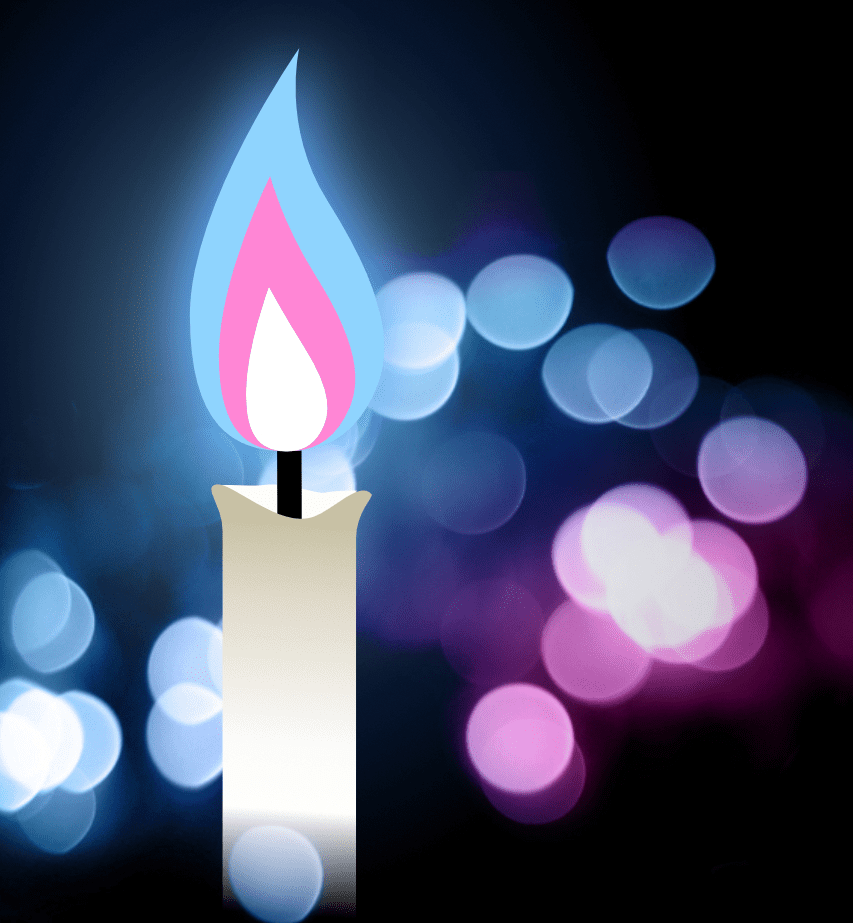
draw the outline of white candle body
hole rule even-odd
[[[278,515],[269,506],[275,495],[269,487],[216,487],[212,488],[223,524],[223,836],[226,865],[232,842],[250,826],[272,824],[294,828],[315,843],[324,864],[325,885],[319,906],[355,906],[356,739],[356,532],[359,518],[371,494],[364,491],[327,495],[302,492],[307,518],[297,520]],[[334,504],[311,517],[311,510]]]

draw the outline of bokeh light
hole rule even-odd
[[[530,349],[544,344],[558,333],[569,316],[574,294],[574,287],[565,272],[553,262],[542,257],[524,254],[504,257],[493,262],[480,271],[471,283],[467,293],[468,318],[475,330],[489,342],[506,349],[519,350]]]
[[[526,588],[512,581],[500,578],[473,582],[465,586],[457,593],[441,622],[441,644],[448,661],[459,674],[470,682],[486,685],[519,679],[533,667],[538,658],[540,636],[544,622],[542,610],[535,598]]]
[[[12,620],[12,634],[19,653],[28,666],[41,673],[55,673],[78,661],[90,645],[95,629],[94,611],[87,595],[78,584],[57,573],[48,573],[35,578],[22,591],[13,609]]]
[[[369,407],[378,414],[389,419],[404,421],[422,419],[438,411],[449,399],[456,385],[459,374],[459,357],[455,350],[449,357],[438,365],[423,371],[413,372],[401,370],[385,363],[379,382]]]
[[[75,690],[63,694],[60,698],[73,708],[83,728],[84,741],[80,757],[73,771],[60,785],[68,792],[82,792],[93,788],[106,778],[115,766],[122,749],[122,731],[116,715],[102,700],[86,692]]]
[[[587,776],[586,761],[580,748],[575,740],[568,765],[555,781],[540,791],[525,793],[509,792],[492,785],[481,777],[479,781],[482,791],[494,808],[506,817],[519,823],[534,825],[548,824],[569,814],[577,804],[583,792]]]
[[[51,753],[47,743],[39,731],[30,720],[22,716],[0,711],[0,810],[10,813],[18,810],[38,794],[47,781],[51,766]]]
[[[221,658],[222,642],[222,632],[211,622],[194,615],[177,620],[167,627],[156,640],[149,655],[147,672],[149,688],[155,700],[177,683],[190,682],[208,688],[217,693],[221,692],[221,663],[217,672],[216,657]]]
[[[96,812],[96,797],[94,791],[71,792],[58,788],[36,797],[17,814],[17,822],[32,843],[44,851],[53,854],[63,854],[68,852],[82,841],[91,828]]]
[[[580,606],[612,617],[619,629],[654,658],[676,662],[691,662],[710,656],[726,639],[732,622],[749,606],[756,588],[757,571],[751,551],[742,539],[726,527],[707,521],[692,522],[679,502],[670,493],[648,484],[626,484],[608,491],[594,503],[575,512],[560,526],[552,546],[552,561],[556,576],[565,590]],[[588,612],[575,617],[578,631],[606,634],[610,628],[584,625]],[[553,620],[567,634],[567,615]],[[581,653],[584,641],[577,641],[577,652]],[[552,648],[552,662],[559,663]]]
[[[23,587],[13,607],[11,622],[12,637],[19,654],[24,656],[49,644],[62,630],[68,620],[71,608],[70,582],[62,573],[50,572],[34,578]]]
[[[164,705],[159,698],[150,712],[146,727],[146,741],[150,755],[159,772],[171,783],[182,788],[195,789],[203,787],[218,777],[222,771],[222,712],[221,705],[214,715],[205,720],[192,724],[183,723],[172,716],[176,714],[182,717],[196,717],[205,713],[197,708],[197,700],[202,694],[195,691],[204,687],[196,687],[191,692],[178,688]]]
[[[514,793],[530,793],[542,790],[557,780],[569,765],[574,745],[574,732],[568,713],[556,697],[540,687],[523,683],[516,683],[498,687],[482,697],[471,712],[466,729],[466,746],[473,766],[486,781],[497,788]]]
[[[677,570],[671,578],[640,606],[623,611],[619,606],[614,606],[614,617],[634,633],[633,637],[648,636],[653,656],[663,660],[692,662],[713,652],[725,637],[733,617],[733,608],[727,586],[714,569],[698,554],[690,554],[685,564]]]
[[[222,630],[205,619],[191,616],[176,620],[162,632],[153,645],[148,662],[148,683],[154,702],[146,726],[146,739],[150,756],[160,773],[173,784],[186,789],[201,788],[219,776],[222,770]]]
[[[465,327],[465,298],[461,289],[449,279],[434,273],[418,272],[398,277],[385,284],[376,295],[384,333],[384,360],[386,364],[405,370],[426,370],[448,359],[458,344]]]
[[[523,498],[526,484],[526,469],[521,455],[512,443],[497,434],[470,432],[453,438],[433,452],[424,465],[422,480],[422,496],[425,507],[430,516],[447,529],[466,535],[484,534],[502,526],[517,512]]]
[[[769,632],[770,622],[769,607],[765,596],[761,589],[757,588],[751,603],[743,613],[732,622],[725,637],[716,649],[704,657],[693,661],[696,667],[711,672],[727,672],[740,668],[753,660],[762,648]]]
[[[251,828],[239,837],[232,848],[228,865],[229,877],[235,894],[243,907],[252,915],[266,923],[295,923],[304,919],[311,911],[319,898],[324,879],[322,862],[314,845],[302,834],[286,827],[269,825]]]
[[[581,536],[586,516],[591,507],[585,506],[575,512],[564,521],[556,533],[552,546],[552,562],[555,574],[564,590],[583,606],[603,612],[607,612],[606,585],[592,570],[586,562],[581,545]]]
[[[708,520],[697,520],[692,523],[693,535],[693,550],[700,559],[711,567],[717,586],[717,612],[711,624],[701,632],[682,644],[670,649],[655,651],[656,657],[674,662],[684,661],[695,664],[747,662],[738,660],[745,645],[749,647],[750,626],[755,624],[757,613],[744,623],[742,618],[752,605],[758,592],[758,571],[754,556],[745,541],[727,526]],[[720,666],[720,671],[735,667]],[[737,625],[737,630],[729,641]]]
[[[733,614],[735,618],[743,614],[752,603],[758,588],[758,570],[754,555],[745,541],[729,527],[711,520],[694,520],[692,524],[693,538],[693,549],[706,560],[725,581],[731,596]]]
[[[542,658],[551,679],[565,692],[575,698],[595,704],[612,704],[626,699],[640,688],[652,663],[649,654],[624,633],[612,620],[587,611],[569,599],[556,609],[547,622],[542,637]]]
[[[15,813],[20,826],[33,843],[47,852],[64,853],[76,846],[88,832],[94,818],[95,798],[91,790],[113,770],[121,748],[121,731],[115,716],[105,703],[93,696],[76,690],[57,696],[21,678],[13,678],[0,684],[0,812]]]
[[[26,549],[10,555],[4,562],[0,572],[0,613],[4,623],[8,624],[12,617],[13,608],[24,588],[35,578],[47,573],[62,574],[62,570],[56,562],[46,554],[36,549]]]
[[[654,309],[671,309],[685,304],[694,299],[706,287],[714,272],[715,260],[713,249],[704,234],[692,225],[678,218],[657,216],[635,220],[621,229],[612,239],[607,252],[607,260],[612,276],[622,292],[638,304]]]
[[[773,522],[785,516],[798,505],[806,489],[807,471],[805,457],[796,442],[784,428],[770,421],[755,417],[738,417],[724,421],[708,433],[701,445],[697,465],[700,482],[707,498],[720,512],[734,520],[752,524]]]
[[[15,715],[28,721],[37,730],[47,747],[49,764],[47,775],[41,786],[44,791],[54,788],[70,777],[82,754],[84,740],[83,727],[77,714],[69,703],[41,688],[34,688],[20,694],[6,710],[6,715]]]
[[[599,344],[590,358],[587,368],[587,379],[590,392],[598,405],[610,419],[618,419],[636,408],[647,393],[652,377],[653,367],[650,355],[640,340],[628,331],[621,331]]]
[[[652,363],[652,376],[646,392],[636,407],[618,417],[619,424],[638,429],[655,429],[676,420],[689,406],[698,391],[699,375],[695,361],[689,351],[676,339],[659,331],[647,329],[630,331],[647,351]]]
[[[220,712],[222,708],[222,701],[221,697],[209,689],[196,683],[182,682],[169,687],[158,699],[156,704],[175,722],[186,725],[197,725],[209,720]]]
[[[547,392],[554,403],[563,413],[581,422],[597,424],[610,422],[613,418],[600,404],[591,390],[588,370],[597,350],[613,338],[625,332],[620,328],[607,324],[590,324],[573,329],[559,338],[550,348],[544,360],[542,371],[543,381]],[[633,408],[642,399],[649,382],[635,382],[632,392],[630,379],[627,384],[629,391],[627,411]],[[606,374],[606,368],[602,366],[601,374]],[[609,358],[609,354],[605,351],[604,358]],[[632,405],[630,397],[636,397]]]

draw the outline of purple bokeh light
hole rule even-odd
[[[481,698],[473,709],[467,723],[466,740],[468,754],[477,772],[491,785],[506,792],[524,794],[540,791],[555,782],[568,766],[574,746],[574,732],[568,713],[556,697],[538,686],[519,683],[499,686]]]
[[[722,422],[707,434],[700,447],[697,466],[702,488],[710,502],[723,514],[737,521],[753,524],[773,522],[787,515],[800,503],[807,486],[807,468],[805,458],[797,443],[784,428],[771,421],[755,417],[737,417]]]
[[[588,611],[569,599],[557,608],[547,622],[542,637],[542,658],[549,675],[556,685],[569,695],[586,702],[604,705],[623,701],[629,697],[642,685],[651,663],[650,655],[628,636],[610,619]]]
[[[707,285],[714,273],[715,261],[713,249],[704,234],[688,222],[667,215],[637,219],[624,227],[613,238],[607,252],[607,261],[615,281],[624,294],[640,305],[660,310],[672,309],[683,305],[697,297]]]

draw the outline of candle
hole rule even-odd
[[[236,838],[253,826],[285,827],[308,840],[318,852],[326,879],[320,906],[355,907],[355,547],[357,522],[371,494],[351,491],[321,494],[301,489],[300,451],[341,434],[357,421],[374,392],[382,366],[382,329],[373,289],[351,243],[316,183],[301,142],[296,111],[295,56],[253,123],[217,198],[199,253],[190,301],[193,359],[200,390],[213,417],[235,440],[278,451],[279,487],[214,486],[213,491],[223,522],[223,840],[226,864]],[[288,887],[285,882],[271,880],[262,903]]]
[[[371,495],[365,491],[325,493],[303,492],[304,520],[292,519],[275,514],[275,487],[216,487],[212,488],[223,522],[223,689],[224,693],[223,760],[223,831],[226,855],[239,835],[252,826],[280,823],[305,835],[319,850],[325,873],[324,902],[347,906],[355,901],[356,727],[355,549],[358,520]]]

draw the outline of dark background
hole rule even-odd
[[[703,230],[715,249],[718,271],[698,302],[667,317],[667,328],[691,349],[702,373],[735,382],[759,374],[778,375],[840,395],[850,392],[849,350],[839,285],[847,271],[840,180],[839,23],[802,11],[788,18],[717,5],[461,3],[25,3],[4,7],[0,32],[2,167],[0,178],[0,403],[4,474],[0,503],[5,511],[20,502],[20,481],[63,486],[106,469],[117,424],[142,393],[152,393],[179,418],[205,415],[191,372],[188,309],[194,259],[219,187],[254,116],[298,48],[300,124],[317,178],[359,250],[375,287],[402,271],[446,265],[463,288],[487,260],[506,253],[499,239],[483,244],[476,263],[445,256],[480,224],[496,216],[566,268],[578,290],[570,325],[599,319],[641,327],[648,315],[629,305],[611,281],[603,255],[614,232],[635,218],[659,213],[683,218]],[[726,719],[672,709],[654,719],[616,710],[614,717],[579,715],[579,727],[596,725],[598,780],[567,819],[543,828],[524,828],[496,814],[464,773],[447,723],[458,693],[455,677],[434,650],[395,651],[365,636],[359,653],[359,784],[359,898],[363,919],[569,919],[590,900],[607,919],[618,905],[690,915],[697,904],[735,907],[837,883],[846,851],[833,837],[850,822],[848,741],[853,712],[845,679],[810,667],[780,706]],[[144,662],[156,634],[177,614],[167,581],[127,573],[88,587],[122,657],[89,679],[122,718],[126,741],[114,788],[114,822],[89,849],[60,858],[38,855],[0,827],[0,918],[14,920],[110,919],[135,911],[177,920],[220,915],[220,783],[186,796],[160,781],[144,750]],[[4,556],[20,546],[10,533],[0,538]]]

